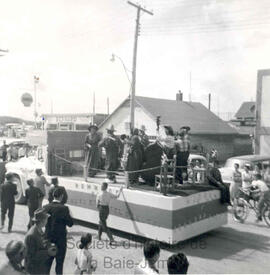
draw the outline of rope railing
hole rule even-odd
[[[83,165],[79,163],[75,164],[83,168],[85,181],[87,181],[88,176],[88,171],[89,169],[96,172],[112,173],[116,174],[118,172],[124,172],[126,176],[126,185],[127,189],[129,187],[128,178],[130,174],[140,173],[145,172],[151,171],[163,168],[164,169],[165,167],[165,172],[163,177],[164,181],[165,182],[161,184],[159,191],[165,195],[167,195],[168,187],[170,186],[168,183],[168,171],[171,169],[185,169],[189,167],[190,166],[174,166],[173,168],[169,165],[167,161],[162,161],[162,165],[157,166],[148,168],[135,170],[131,171],[122,169],[118,169],[117,171],[112,171],[104,169],[95,168],[89,167],[85,164]],[[193,173],[193,177],[192,181],[195,182],[197,181],[195,179],[196,173],[202,173],[201,177],[204,181],[205,177],[205,168],[193,168],[195,167],[191,168]],[[67,159],[52,152],[49,153],[56,158],[61,160],[72,165],[75,163]]]

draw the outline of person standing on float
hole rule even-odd
[[[121,142],[119,138],[114,135],[115,130],[113,125],[107,129],[107,136],[99,143],[99,147],[103,147],[107,150],[106,151],[105,170],[107,171],[107,176],[109,180],[114,181],[115,184],[116,182],[116,173],[113,171],[117,171],[118,168],[120,163],[119,159],[122,154],[121,151]]]
[[[98,144],[101,140],[101,135],[97,132],[99,127],[95,124],[92,125],[90,125],[88,129],[89,133],[86,137],[85,140],[86,160],[86,172],[88,176],[88,173],[90,177],[94,177],[96,175],[99,164],[99,158],[100,160]]]

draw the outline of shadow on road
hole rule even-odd
[[[246,256],[242,255],[240,252],[244,250],[252,250],[259,251],[265,253],[270,253],[270,237],[254,233],[249,232],[239,231],[235,229],[227,227],[222,227],[222,228],[212,231],[178,244],[173,247],[164,248],[173,253],[177,252],[182,251],[191,256],[209,259],[220,260],[227,258],[233,258],[236,260],[240,260]]]
[[[230,227],[221,227],[221,228],[211,231],[174,245],[172,245],[161,243],[161,248],[169,252],[175,253],[180,251],[184,252],[188,255],[202,258],[218,260],[225,258],[233,258],[236,260],[242,260],[240,252],[246,249],[270,253],[270,234],[267,236],[250,232],[241,231]],[[143,237],[112,229],[111,230],[114,235],[124,239],[123,243],[129,243],[130,247],[136,246],[137,247],[143,247],[143,244],[147,239]],[[77,224],[97,230],[97,225],[76,221]],[[71,235],[76,236],[81,236],[82,232],[71,232]]]

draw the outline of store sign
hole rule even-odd
[[[56,117],[56,121],[59,122],[75,122],[77,121],[77,117],[73,116],[58,116],[60,117]]]

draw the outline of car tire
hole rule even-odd
[[[14,176],[14,177],[16,181],[17,189],[18,194],[15,197],[15,202],[18,204],[24,204],[26,203],[26,199],[24,195],[23,194],[22,184],[19,176],[17,175]]]

